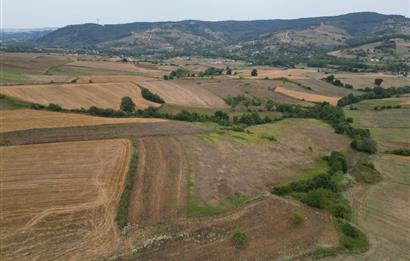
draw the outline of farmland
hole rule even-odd
[[[30,49],[25,52],[1,52],[0,93],[0,205],[0,259],[9,260],[307,260],[323,257],[327,260],[405,260],[409,256],[408,187],[408,151],[410,147],[409,96],[407,88],[383,98],[388,88],[409,85],[404,72],[388,70],[380,64],[363,64],[348,55],[349,45],[357,36],[348,26],[326,21],[303,28],[302,24],[275,32],[263,31],[263,24],[253,27],[251,22],[238,31],[225,29],[199,21],[168,23],[158,26],[140,23],[137,32],[122,33],[136,26],[130,23],[123,32],[121,26],[90,24],[91,31],[81,25],[60,29],[37,42],[41,48],[46,48],[48,41],[76,46],[75,39],[83,37],[81,29],[72,39],[71,31],[81,27],[88,35],[82,44],[95,43],[81,50],[56,49]],[[342,108],[338,101],[353,96],[352,103]],[[100,34],[108,28],[111,39],[104,42]],[[402,40],[397,40],[401,54],[405,54]],[[372,174],[378,176],[373,180],[362,178]],[[390,27],[383,25],[383,30],[397,32]]]
[[[1,198],[2,212],[0,217],[1,227],[1,254],[3,260],[13,260],[28,256],[32,259],[46,259],[86,257],[93,257],[97,253],[103,253],[113,248],[118,242],[119,237],[115,220],[116,209],[120,196],[129,158],[130,144],[127,140],[108,140],[104,141],[74,142],[23,146],[1,147],[0,152],[2,156],[0,160],[1,171]]]
[[[151,106],[158,106],[158,105],[142,98],[139,87],[131,83],[106,83],[104,84],[70,84],[66,85],[62,84],[34,85],[12,86],[6,87],[0,87],[0,93],[34,103],[47,105],[50,103],[60,104],[63,108],[71,109],[88,108],[92,106],[96,106],[102,108],[112,108],[119,109],[122,96],[129,96],[134,100],[137,107],[140,108],[145,108]]]

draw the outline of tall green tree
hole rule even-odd
[[[120,109],[125,112],[131,112],[135,111],[135,108],[136,106],[132,99],[128,96],[124,96],[123,98],[122,96],[121,102]]]

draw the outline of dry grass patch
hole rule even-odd
[[[122,190],[128,164],[131,145],[128,140],[107,140],[103,141],[71,142],[22,146],[0,147],[1,187],[1,196],[0,201],[2,208],[0,219],[1,230],[0,235],[1,260],[20,260],[25,259],[34,260],[79,259],[90,260],[110,251],[117,246],[119,240],[117,226],[115,220],[117,207]]]
[[[137,118],[107,118],[90,116],[78,114],[43,111],[29,110],[23,109],[25,110],[6,110],[0,111],[0,132],[5,132],[30,129],[39,128],[56,128],[80,126],[87,126],[109,124],[132,123],[162,122],[166,120],[159,119]]]

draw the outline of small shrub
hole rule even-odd
[[[57,104],[51,103],[47,106],[47,108],[48,110],[53,111],[61,111],[63,110],[61,106]]]
[[[298,224],[300,224],[304,222],[305,218],[303,214],[299,212],[296,211],[292,213],[291,218],[293,222],[293,223]]]
[[[236,230],[235,230],[232,236],[232,241],[236,248],[240,249],[241,248],[245,247],[245,246],[247,242],[247,237],[245,233],[238,229]]]

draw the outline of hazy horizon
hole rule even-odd
[[[236,20],[294,19],[307,17],[332,16],[356,12],[375,12],[383,14],[403,15],[409,17],[410,13],[408,0],[396,0],[377,2],[370,0],[357,1],[353,0],[347,0],[342,3],[333,3],[323,0],[314,0],[309,2],[302,0],[288,0],[275,3],[269,0],[208,0],[206,4],[199,0],[180,0],[171,2],[163,0],[152,0],[148,2],[140,3],[130,0],[107,1],[103,3],[96,0],[82,1],[78,0],[62,1],[40,0],[36,1],[24,0],[1,0],[1,29],[10,29],[53,28],[74,24],[92,23],[107,24],[118,24],[136,22],[149,22],[195,20],[213,21]],[[299,8],[288,8],[295,6]]]

